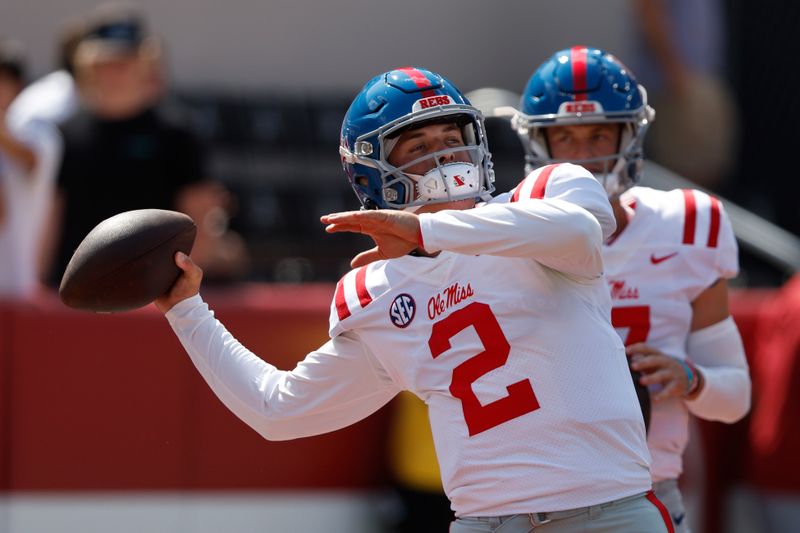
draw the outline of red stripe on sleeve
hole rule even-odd
[[[522,185],[524,184],[524,180],[519,184],[518,184],[514,191],[510,200],[510,202],[517,202],[519,199],[520,191],[521,193]]]
[[[718,199],[710,195],[711,205],[711,214],[709,234],[707,244],[708,247],[713,248],[717,247],[720,228],[720,203]]]
[[[559,166],[559,164],[547,165],[542,169],[533,186],[530,198],[535,199],[543,199],[545,194],[546,187],[550,177],[554,169]]]
[[[408,75],[418,88],[423,89],[431,87],[431,81],[420,71],[413,67],[402,67],[396,70],[398,70]],[[422,92],[422,97],[428,97],[436,95],[435,90],[427,90]]]
[[[571,56],[573,83],[574,100],[578,101],[587,99],[586,90],[586,79],[587,65],[586,61],[587,55],[587,49],[583,46],[576,46],[571,48]]]
[[[683,192],[685,204],[685,216],[683,238],[683,244],[694,244],[696,221],[696,201],[692,190],[684,189]]]
[[[346,302],[344,291],[344,276],[337,284],[335,294],[335,304],[339,320],[343,320],[351,315],[350,311]]]
[[[673,525],[672,520],[666,508],[663,504],[655,495],[653,491],[649,491],[646,496],[647,500],[651,502],[659,511],[665,524],[667,527],[668,533],[674,533],[674,529]]]
[[[425,248],[424,240],[423,235],[421,228],[421,224],[418,228],[417,233],[417,242],[421,250],[424,250]]]
[[[372,298],[369,293],[366,286],[366,273],[367,267],[365,266],[356,271],[356,288],[357,294],[359,298],[359,302],[362,308],[366,307],[372,300]]]

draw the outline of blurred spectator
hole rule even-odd
[[[26,295],[44,279],[44,271],[52,259],[47,255],[51,250],[55,232],[52,211],[53,186],[61,157],[62,141],[57,126],[78,110],[78,96],[73,78],[75,50],[85,31],[81,20],[76,19],[64,23],[59,37],[58,50],[58,69],[25,87],[14,100],[8,110],[5,122],[14,135],[6,138],[5,146],[15,152],[17,163],[9,170],[15,178],[9,184],[14,196],[15,214],[5,237],[9,253],[5,254],[6,260],[3,290],[7,294]]]
[[[75,52],[75,75],[82,106],[76,115],[63,124],[64,156],[58,178],[58,206],[61,234],[51,281],[57,284],[75,249],[88,232],[101,221],[119,212],[144,208],[172,209],[188,213],[199,227],[192,256],[214,281],[241,277],[247,266],[244,244],[237,235],[227,230],[227,219],[233,200],[220,185],[204,179],[203,151],[197,139],[184,127],[162,113],[157,105],[165,90],[162,45],[156,37],[147,33],[142,13],[128,4],[114,3],[101,5],[87,20],[87,31]]]
[[[21,91],[24,85],[24,77],[25,63],[22,50],[22,45],[16,41],[4,37],[0,37],[0,109],[4,112],[10,107],[11,103]]]
[[[750,455],[747,467],[747,478],[755,491],[761,514],[760,519],[764,533],[787,533],[800,531],[800,456],[797,452],[800,447],[800,431],[797,426],[800,415],[800,330],[797,326],[800,322],[800,273],[786,284],[777,297],[761,314],[756,329],[756,342],[752,368],[755,400],[750,427]]]
[[[24,84],[23,77],[23,60],[21,54],[17,51],[18,45],[13,41],[0,37],[0,120],[0,155],[13,160],[16,152],[16,141],[8,131],[5,122],[5,114],[14,99],[21,90]],[[0,231],[6,218],[7,208],[7,195],[4,186],[0,186]],[[0,179],[4,172],[2,164],[3,160],[0,157]],[[4,179],[0,181],[0,185],[4,184]]]
[[[41,232],[47,211],[53,175],[60,151],[60,142],[53,128],[45,122],[23,117],[18,113],[17,96],[24,87],[24,63],[21,44],[7,39],[0,39],[0,296],[11,297],[26,297],[33,293],[38,285],[38,262]]]
[[[644,86],[648,87],[651,104],[658,112],[658,121],[651,131],[646,145],[648,157],[704,187],[718,190],[728,178],[738,140],[739,114],[730,89],[723,76],[725,64],[725,25],[722,0],[632,0],[635,27],[634,60],[633,69]]]
[[[56,125],[62,123],[70,117],[78,110],[79,100],[73,77],[75,67],[74,62],[76,49],[84,35],[85,28],[83,19],[76,17],[62,23],[57,48],[57,69],[28,85],[19,95],[14,102],[10,114],[13,114],[15,122],[45,121]]]

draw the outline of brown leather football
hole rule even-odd
[[[84,239],[75,251],[62,277],[59,292],[62,301],[68,306],[76,309],[98,312],[116,312],[130,310],[145,306],[169,290],[180,274],[180,269],[175,265],[174,256],[178,250],[190,254],[195,238],[196,226],[190,217],[180,212],[156,209],[143,209],[120,213],[101,222]]]

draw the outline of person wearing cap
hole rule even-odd
[[[49,262],[53,230],[48,222],[51,213],[54,185],[62,151],[62,142],[58,126],[78,110],[78,98],[73,77],[75,49],[84,32],[83,19],[76,18],[63,22],[58,36],[57,55],[59,68],[22,88],[22,73],[15,75],[15,97],[5,112],[5,120],[0,120],[0,150],[9,158],[3,170],[7,200],[7,213],[6,229],[0,229],[0,255],[3,259],[0,271],[0,294],[16,297],[30,297],[41,284],[43,269]],[[3,57],[8,58],[9,47],[4,45]],[[20,47],[15,46],[14,56],[18,58]]]
[[[39,286],[38,266],[42,233],[51,195],[53,177],[60,153],[60,138],[50,122],[20,112],[21,108],[17,103],[24,84],[25,63],[22,45],[10,39],[0,39],[0,298],[22,298],[31,296]]]
[[[100,7],[88,17],[86,33],[75,51],[75,77],[82,105],[81,110],[61,127],[64,138],[64,155],[58,178],[58,205],[61,233],[50,278],[56,287],[73,251],[94,226],[103,220],[123,211],[146,208],[170,209],[185,212],[198,223],[198,233],[194,258],[212,272],[212,277],[227,279],[241,275],[246,267],[246,255],[242,239],[225,229],[228,195],[220,185],[205,179],[201,145],[191,131],[163,113],[158,105],[165,89],[162,76],[163,52],[159,39],[148,31],[143,15],[125,4],[109,4]]]

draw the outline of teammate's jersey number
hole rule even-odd
[[[474,328],[485,350],[464,361],[453,370],[450,391],[453,396],[461,400],[463,411],[470,437],[530,412],[535,411],[540,407],[529,380],[525,379],[512,384],[506,387],[508,395],[498,400],[482,405],[472,389],[472,384],[482,376],[506,364],[511,347],[488,304],[474,302],[454,312],[433,325],[429,346],[434,359],[451,348],[450,339],[470,326]]]
[[[650,320],[650,306],[631,306],[629,307],[613,307],[611,316],[612,324],[615,328],[628,328],[628,332],[624,341],[625,346],[646,341],[651,327]]]

